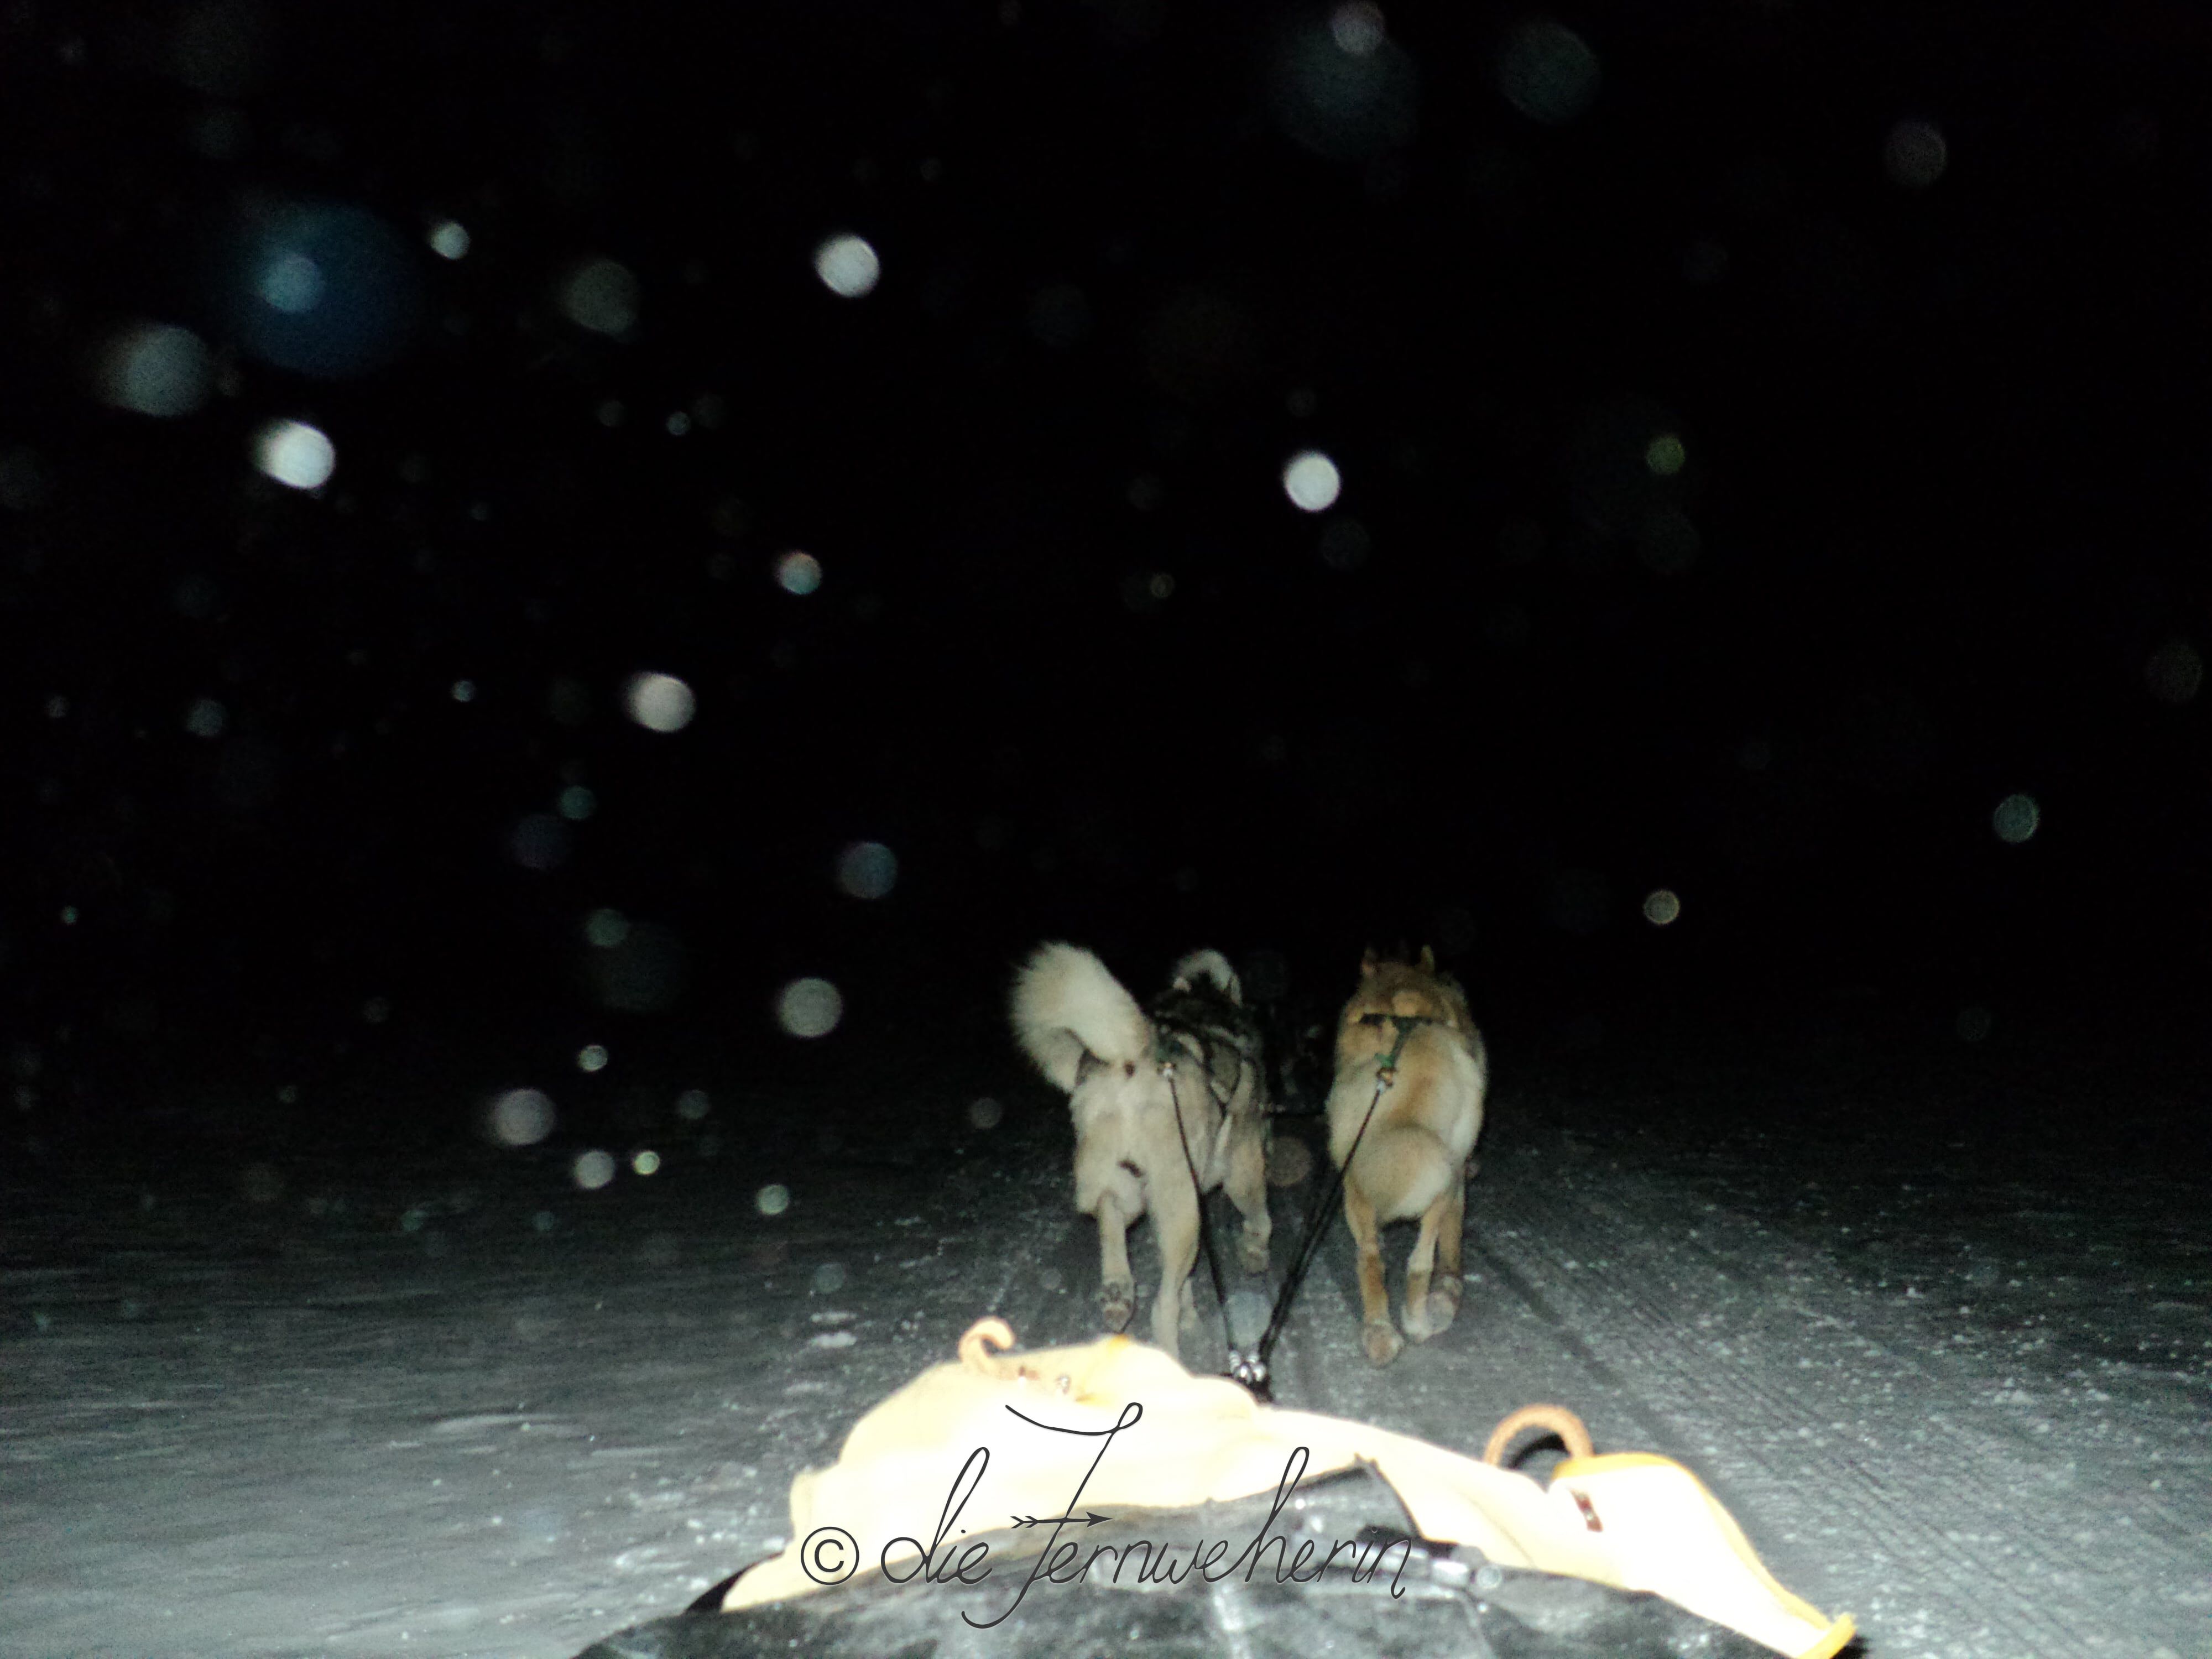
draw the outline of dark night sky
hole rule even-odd
[[[2212,30],[2183,6],[1590,4],[1561,9],[827,0],[720,7],[18,3],[0,11],[0,612],[9,629],[0,1036],[56,1073],[471,1040],[486,1030],[728,1031],[772,1048],[775,988],[802,972],[838,979],[855,1011],[912,999],[994,1020],[1007,962],[1038,936],[1078,936],[1143,976],[1194,942],[1283,952],[1297,990],[1333,998],[1364,943],[1436,939],[1484,1000],[1540,1025],[1586,1006],[1877,988],[1946,1028],[1961,1008],[2204,991],[2212,945],[2209,526]],[[117,407],[117,342],[147,320],[191,328],[213,353],[204,394],[166,417]],[[311,421],[336,443],[336,474],[308,494],[254,471],[253,435],[274,418]],[[627,916],[650,1014],[606,1007],[609,954],[582,931],[603,908]],[[627,718],[621,688],[640,670],[681,676],[698,713],[672,735]],[[848,231],[881,256],[880,285],[848,301],[817,280],[815,248]],[[579,325],[571,277],[592,259],[630,273],[615,335]],[[1284,463],[1310,447],[1341,468],[1341,501],[1313,516],[1285,499]],[[889,896],[848,897],[831,872],[854,840],[896,854]],[[524,868],[515,836],[532,814],[568,823],[556,868]],[[2034,836],[2008,845],[1991,816],[2015,792],[2041,809]],[[821,561],[818,592],[782,592],[775,561],[796,547]],[[1663,930],[1638,913],[1663,887],[1683,908]],[[281,318],[272,270],[316,286]],[[457,261],[425,240],[449,219],[471,239]]]

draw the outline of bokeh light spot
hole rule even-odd
[[[563,278],[557,294],[561,311],[580,328],[617,339],[628,335],[637,325],[641,293],[638,279],[628,268],[612,258],[597,258],[574,267]]]
[[[1883,153],[1884,167],[1893,182],[1908,189],[1925,189],[1939,180],[1948,164],[1948,145],[1942,131],[1933,125],[1923,120],[1908,119],[1896,122],[1886,138]]]
[[[879,258],[870,243],[856,234],[845,234],[829,238],[817,246],[814,257],[814,268],[819,279],[833,292],[848,299],[864,297],[878,285],[881,271]]]
[[[1506,100],[1522,114],[1544,125],[1563,125],[1584,112],[1595,98],[1601,78],[1598,58],[1581,38],[1555,21],[1540,19],[1524,23],[1510,36],[1498,62],[1497,82]]]
[[[867,901],[885,897],[893,890],[897,876],[897,859],[889,848],[875,842],[859,842],[848,846],[839,855],[836,868],[836,884],[848,896]]]
[[[690,723],[696,711],[696,699],[689,685],[675,677],[658,672],[641,672],[632,676],[624,687],[624,706],[633,720],[651,731],[665,733],[678,732]]]
[[[1386,33],[1385,21],[1380,8],[1368,0],[1353,0],[1350,3],[1338,6],[1330,15],[1329,30],[1338,46],[1351,56],[1364,58],[1373,53],[1382,45]]]
[[[473,681],[464,678],[453,682],[451,690],[451,696],[455,702],[465,703],[473,702],[477,693],[477,688]]]
[[[131,325],[112,339],[101,356],[95,379],[100,397],[115,407],[159,418],[174,418],[197,410],[208,398],[212,374],[212,357],[199,337],[181,327],[149,323]]]
[[[308,254],[295,251],[280,253],[262,269],[257,286],[262,301],[276,309],[291,315],[303,315],[322,302],[326,286],[320,266]]]
[[[756,1207],[762,1215],[772,1217],[784,1213],[789,1206],[792,1199],[787,1188],[781,1183],[769,1183],[759,1188],[755,1194]]]
[[[327,436],[313,426],[298,421],[281,420],[267,423],[256,436],[252,451],[258,470],[278,483],[300,490],[313,490],[326,483],[335,470],[335,447]]]
[[[572,822],[580,822],[590,817],[596,810],[597,799],[593,791],[583,785],[570,785],[562,790],[557,800],[557,810],[562,817]]]
[[[1322,513],[1335,503],[1341,491],[1341,476],[1332,459],[1319,451],[1308,450],[1294,455],[1283,469],[1282,482],[1286,495],[1297,508],[1307,513]]]
[[[600,908],[590,913],[584,925],[584,934],[588,943],[599,949],[611,949],[623,944],[630,935],[629,921],[617,910],[609,908]]]
[[[661,1159],[657,1152],[648,1149],[641,1149],[635,1153],[630,1160],[633,1171],[640,1176],[649,1176],[658,1172],[661,1165]]]
[[[775,565],[775,580],[787,592],[800,596],[811,594],[820,587],[823,574],[822,567],[814,556],[793,550],[781,556]]]
[[[1003,1106],[996,1099],[986,1097],[973,1101],[968,1108],[968,1121],[975,1128],[984,1130],[994,1129],[1003,1120]]]
[[[1680,904],[1678,896],[1670,890],[1659,889],[1647,896],[1641,908],[1645,919],[1654,926],[1663,927],[1670,924],[1678,919],[1680,913]]]
[[[675,1103],[675,1109],[678,1117],[685,1121],[695,1122],[704,1119],[711,1109],[710,1097],[703,1090],[688,1089],[680,1093]]]
[[[1644,457],[1646,465],[1655,476],[1671,478],[1680,473],[1686,460],[1685,447],[1680,436],[1671,432],[1662,432],[1653,438],[1646,447]]]
[[[602,1044],[593,1043],[586,1045],[578,1052],[575,1062],[580,1069],[587,1073],[594,1073],[604,1069],[609,1062],[609,1052]]]
[[[212,698],[203,697],[195,701],[187,712],[184,722],[185,729],[193,735],[204,738],[212,738],[221,735],[227,721],[227,711],[221,702]]]
[[[1376,158],[1411,141],[1418,125],[1420,79],[1413,59],[1389,40],[1382,10],[1368,0],[1344,0],[1321,19],[1294,25],[1285,34],[1270,73],[1270,99],[1276,119],[1291,140],[1317,154],[1346,162]]]
[[[2204,666],[2201,654],[2188,639],[2177,638],[2165,642],[2148,659],[2143,670],[2145,684],[2152,696],[2175,706],[2189,702],[2197,696],[2203,682]]]
[[[428,245],[440,257],[451,261],[458,261],[467,254],[471,245],[471,234],[462,226],[451,219],[439,222],[432,228],[427,238]]]
[[[413,248],[384,222],[362,208],[340,204],[296,201],[252,209],[244,216],[216,283],[228,325],[243,346],[256,356],[284,369],[323,377],[343,377],[373,369],[392,358],[410,334],[421,309],[420,277]]]
[[[550,1098],[537,1089],[525,1088],[508,1091],[493,1101],[486,1123],[490,1138],[501,1146],[518,1147],[537,1144],[550,1133],[556,1121],[556,1109]]]
[[[615,1177],[617,1169],[616,1159],[605,1150],[593,1149],[580,1154],[572,1164],[572,1176],[578,1187],[586,1190],[596,1190],[608,1185]]]
[[[2032,796],[2021,793],[2009,795],[2001,801],[1992,815],[1992,827],[2000,839],[2010,844],[2023,844],[2036,833],[2039,826],[2040,812],[2039,805]]]
[[[787,1034],[811,1040],[827,1035],[838,1025],[843,1012],[842,997],[833,983],[819,977],[803,977],[789,982],[779,994],[775,1009],[778,1023]]]

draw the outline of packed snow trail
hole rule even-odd
[[[1096,1233],[1067,1207],[1069,1129],[1055,1097],[986,1067],[967,1080],[902,1094],[900,1110],[943,1129],[875,1136],[865,1119],[736,1158],[728,1104],[698,1133],[671,1123],[659,1174],[579,1191],[569,1146],[381,1163],[319,1158],[106,1170],[94,1183],[13,1188],[0,1273],[0,1557],[10,1564],[0,1645],[8,1654],[568,1656],[619,1626],[662,1614],[782,1540],[792,1475],[831,1458],[851,1421],[996,1311],[1033,1346],[1096,1334]],[[1850,1114],[1743,1115],[1729,1133],[1686,1110],[1684,1091],[1570,1087],[1527,1072],[1499,1093],[1468,1205],[1468,1297],[1455,1328],[1378,1373],[1361,1356],[1350,1243],[1335,1221],[1276,1360],[1278,1398],[1474,1451],[1506,1410],[1536,1399],[1572,1406],[1606,1449],[1675,1455],[1711,1485],[1784,1583],[1824,1609],[1854,1613],[1875,1659],[2212,1656],[2212,1274],[2185,1175],[2116,1170],[2106,1180],[1977,1141],[1908,1179],[1871,1161]],[[1312,1194],[1312,1182],[1275,1191],[1279,1279]],[[1212,1370],[1224,1357],[1201,1267],[1202,1328],[1186,1338],[1186,1363]],[[1002,1118],[969,1111],[979,1085],[1012,1103]],[[1395,1295],[1407,1235],[1386,1236]]]

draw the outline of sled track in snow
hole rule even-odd
[[[2048,1611],[2050,1589],[2081,1567],[2038,1529],[2002,1524],[2019,1512],[2020,1481],[2001,1474],[2019,1459],[1985,1434],[1948,1425],[1887,1479],[1862,1455],[1837,1444],[1863,1409],[1849,1384],[1923,1391],[1933,1404],[1947,1394],[1908,1358],[1855,1336],[1839,1356],[1834,1337],[1812,1338],[1825,1319],[1741,1280],[1683,1227],[1680,1196],[1642,1176],[1607,1172],[1602,1196],[1585,1191],[1564,1197],[1558,1183],[1498,1182],[1487,1194],[1471,1248],[1618,1396],[1618,1409],[1650,1433],[1650,1446],[1689,1464],[1739,1519],[1783,1581],[1808,1593],[1818,1580],[1896,1583],[1892,1571],[1910,1563],[1908,1580],[1938,1577],[1972,1596],[1970,1627],[1936,1632],[1929,1614],[1894,1607],[1882,1613],[1882,1596],[1840,1596],[1862,1623],[1920,1635],[1946,1656],[2066,1656],[2108,1649],[2109,1638]],[[1923,1518],[1924,1489],[1941,1483],[1942,1512],[1987,1515],[1992,1531],[1975,1541]],[[1804,1377],[1795,1389],[1767,1379]]]
[[[1517,1120],[1469,1190],[1467,1296],[1454,1328],[1377,1371],[1361,1353],[1353,1251],[1335,1213],[1274,1359],[1275,1394],[1284,1406],[1362,1419],[1473,1454],[1504,1412],[1535,1399],[1557,1399],[1585,1416],[1603,1449],[1650,1449],[1683,1461],[1739,1520],[1778,1578],[1821,1607],[1856,1616],[1871,1659],[2066,1659],[2101,1654],[2162,1659],[2205,1651],[2191,1624],[2203,1574],[2188,1504],[2162,1516],[2154,1493],[2112,1513],[2132,1430],[2160,1427],[2087,1405],[2039,1375],[2035,1410],[2005,1402],[1990,1352],[1948,1346],[1961,1322],[1932,1295],[1912,1303],[1854,1277],[1824,1236],[1764,1218],[1763,1198],[1734,1208],[1712,1202],[1671,1170],[1605,1158],[1544,1122]],[[945,1267],[924,1309],[935,1358],[983,1311],[1003,1314],[1027,1346],[1080,1342],[1100,1334],[1096,1224],[1072,1209],[1066,1144],[1042,1129],[941,1187],[928,1207]],[[1283,1282],[1315,1192],[1311,1182],[1270,1192],[1276,1224],[1270,1291]],[[1203,1261],[1196,1277],[1200,1321],[1183,1340],[1185,1364],[1203,1374],[1224,1364],[1223,1336]],[[1132,1333],[1147,1335],[1158,1256],[1147,1223],[1131,1234],[1139,1300]],[[1384,1238],[1395,1314],[1400,1307],[1408,1228]],[[2132,1618],[2106,1617],[2118,1585],[2129,1587]],[[1235,1227],[1217,1197],[1216,1226]]]

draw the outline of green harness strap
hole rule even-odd
[[[1378,1103],[1381,1089],[1389,1087],[1395,1081],[1397,1063],[1413,1030],[1421,1025],[1443,1023],[1431,1016],[1371,1012],[1360,1016],[1360,1024],[1377,1026],[1389,1023],[1395,1024],[1398,1030],[1397,1040],[1378,1066]],[[1369,1115],[1370,1118],[1375,1107],[1371,1102]],[[1364,1133],[1366,1125],[1364,1120],[1360,1133]],[[1353,1144],[1355,1151],[1358,1138],[1356,1134]],[[1347,1152],[1346,1164],[1351,1160]]]

